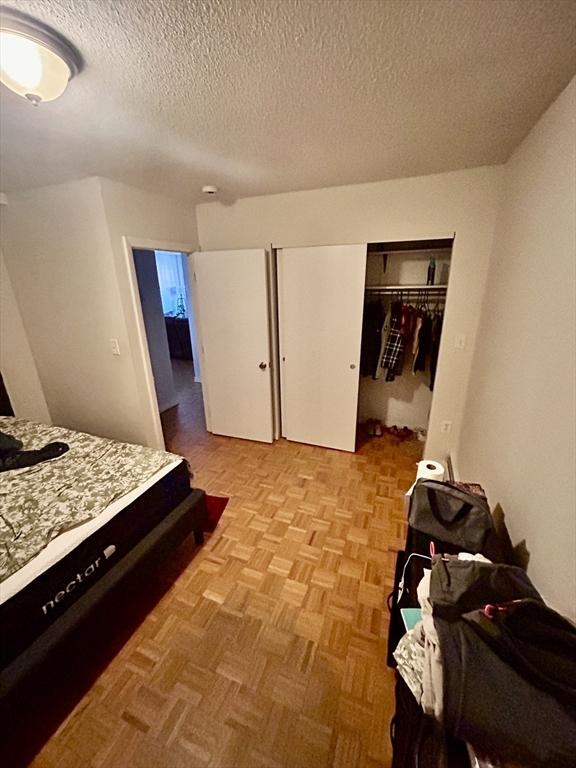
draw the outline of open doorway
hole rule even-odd
[[[132,248],[132,252],[156,395],[166,447],[171,450],[184,451],[207,435],[202,394],[202,377],[193,304],[193,297],[189,279],[187,254],[175,251]]]

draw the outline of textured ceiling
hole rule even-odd
[[[52,25],[79,47],[86,67],[60,100],[35,108],[1,86],[0,134],[2,157],[1,189],[9,191],[98,174],[196,201],[202,183],[218,184],[227,198],[416,175],[503,162],[576,71],[576,1],[565,0],[4,0],[4,5],[20,9]]]

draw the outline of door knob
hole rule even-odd
[[[261,370],[265,370],[267,367],[267,363],[263,362],[262,361],[259,365],[259,367]]]

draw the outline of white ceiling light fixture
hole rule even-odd
[[[13,91],[36,105],[44,101],[51,101],[62,95],[69,81],[80,71],[82,64],[81,58],[75,47],[57,32],[44,24],[13,9],[0,8],[0,82]]]

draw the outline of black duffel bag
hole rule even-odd
[[[532,768],[567,768],[576,764],[576,626],[545,605],[529,578],[519,567],[437,556],[433,559],[430,586],[430,597],[443,665],[443,725],[456,737],[469,743],[479,752]]]
[[[488,503],[483,497],[466,492],[449,484],[432,480],[421,479],[416,484],[412,492],[409,511],[409,523],[411,527],[439,541],[448,543],[462,550],[475,553],[483,551],[488,537],[493,531],[493,522]]]

